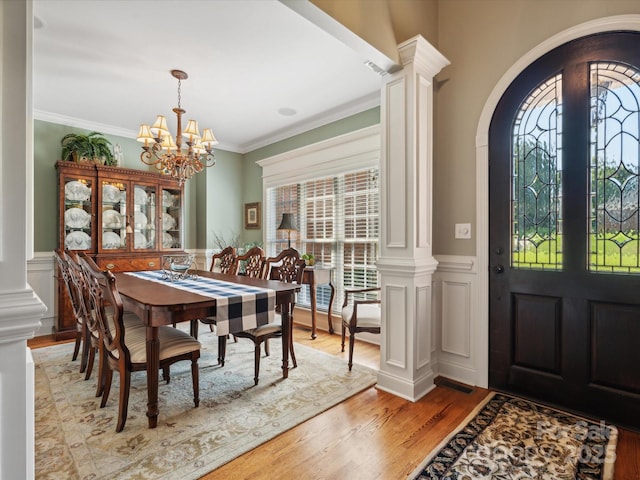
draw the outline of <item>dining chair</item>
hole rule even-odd
[[[227,274],[231,273],[235,266],[236,254],[236,247],[228,246],[212,256],[211,264],[209,270],[211,272]],[[199,322],[198,320],[192,320],[190,326],[190,331],[192,336],[197,339]],[[200,319],[200,322],[209,325],[211,332],[214,332],[215,318],[210,318]]]
[[[242,255],[238,255],[230,272],[235,275],[243,274],[245,276],[252,278],[264,278],[264,271],[265,259],[264,250],[258,246],[254,246]]]
[[[102,346],[103,342],[97,322],[97,317],[94,311],[91,307],[91,302],[89,296],[89,281],[81,264],[80,257],[84,257],[88,258],[84,252],[68,252],[68,256],[69,272],[79,300],[80,312],[82,312],[86,331],[87,361],[85,380],[89,380],[93,371],[96,355],[98,358],[98,379],[96,391],[96,398],[102,395],[104,384],[104,354]],[[124,323],[127,330],[135,328],[145,328],[142,322],[134,313],[124,312]]]
[[[54,251],[54,256],[58,264],[59,268],[71,306],[71,310],[75,318],[76,328],[76,332],[74,350],[72,356],[72,361],[76,360],[80,351],[80,347],[82,344],[82,350],[80,368],[81,373],[85,372],[87,365],[87,357],[88,353],[87,340],[87,332],[84,317],[84,313],[81,309],[80,300],[78,293],[72,282],[69,261],[69,256],[67,252],[57,247]]]
[[[344,301],[341,312],[342,320],[342,334],[341,351],[344,352],[346,331],[349,330],[349,346],[348,369],[352,371],[354,345],[356,333],[363,332],[367,332],[377,334],[381,334],[381,310],[380,306],[381,302],[379,298],[375,299],[366,298],[368,293],[381,291],[380,287],[370,287],[372,288],[350,289],[346,289]]]
[[[100,407],[105,408],[110,393],[113,371],[118,371],[120,379],[118,420],[115,432],[122,432],[127,418],[130,387],[131,373],[135,371],[145,371],[147,367],[146,338],[146,328],[135,328],[129,329],[125,328],[123,303],[117,287],[115,276],[109,271],[103,271],[86,255],[80,257],[80,262],[88,281],[88,293],[91,308],[95,315],[103,344],[104,374],[104,385]],[[170,382],[168,367],[173,363],[184,360],[190,360],[193,386],[194,402],[196,408],[199,404],[199,373],[197,360],[200,356],[200,343],[185,331],[161,325],[158,329],[159,345],[159,365],[165,375],[166,383]]]
[[[305,261],[301,259],[297,250],[292,248],[285,250],[275,257],[268,258],[265,262],[264,274],[267,279],[271,279],[289,283],[301,284],[304,271],[306,265]],[[247,338],[253,341],[254,345],[254,384],[258,385],[261,351],[261,344],[264,343],[265,347],[265,355],[270,356],[268,341],[271,338],[282,336],[282,315],[277,313],[274,322],[234,334],[237,338]],[[292,328],[289,328],[289,335],[290,354],[294,368],[297,367],[297,363],[293,346]],[[292,324],[294,303],[290,303],[289,320],[291,326]]]

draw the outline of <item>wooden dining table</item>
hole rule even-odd
[[[115,274],[117,287],[122,298],[125,309],[134,313],[146,324],[147,378],[148,399],[147,412],[149,428],[156,428],[158,416],[159,348],[158,327],[204,318],[216,316],[216,298],[186,291],[172,286],[170,281],[159,283],[122,272]],[[292,343],[290,305],[294,300],[295,292],[300,289],[300,285],[271,280],[266,280],[197,270],[190,272],[200,277],[207,277],[221,281],[273,290],[275,294],[275,304],[280,306],[282,322],[282,362],[283,378],[288,378],[290,342]]]

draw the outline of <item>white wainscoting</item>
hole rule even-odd
[[[51,252],[36,252],[33,259],[27,262],[27,280],[30,286],[47,308],[46,312],[41,319],[41,327],[35,332],[35,336],[50,335],[54,326],[57,313],[57,306],[56,291],[57,287],[56,272],[56,265],[52,250]]]
[[[474,340],[477,335],[477,319],[473,314],[477,299],[477,274],[475,257],[441,255],[436,257],[439,263],[434,279],[433,301],[435,310],[437,370],[436,374],[470,385],[478,385],[478,378],[479,353]]]

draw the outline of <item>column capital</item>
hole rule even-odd
[[[429,77],[432,78],[445,67],[450,64],[449,60],[426,40],[422,36],[418,35],[402,43],[398,46],[400,57],[403,67],[413,64]]]

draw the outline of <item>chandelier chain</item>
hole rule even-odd
[[[181,106],[181,79],[178,79],[178,107],[180,110]]]

